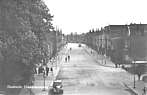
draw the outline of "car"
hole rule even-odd
[[[50,86],[52,88],[49,88],[49,90],[48,95],[63,95],[63,91],[62,86],[63,88],[62,81],[63,80],[56,80],[52,82]]]
[[[5,95],[5,91],[1,91],[0,89],[0,95]]]
[[[147,74],[144,74],[141,76],[141,80],[145,82],[147,85]]]

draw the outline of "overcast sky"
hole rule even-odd
[[[50,10],[51,14],[54,15],[53,22],[54,26],[56,26],[61,29],[62,29],[63,33],[68,34],[72,32],[83,33],[88,32],[90,29],[95,28],[95,29],[109,25],[120,24],[124,25],[125,24],[130,24],[131,22],[135,23],[139,23],[141,22],[143,24],[147,23],[147,1],[145,0],[44,0]]]

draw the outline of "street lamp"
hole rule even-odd
[[[133,42],[133,38],[129,36],[131,36],[131,31],[130,31],[130,27],[127,25],[128,28],[128,36],[130,37],[130,56],[132,52],[131,50],[133,50],[131,49],[131,41]],[[134,71],[134,80],[133,80],[133,88],[136,88],[136,85],[135,85],[136,83],[135,83],[135,61],[133,61],[134,69],[133,71]],[[131,40],[132,39],[132,40]]]
[[[55,51],[56,55],[55,53],[56,63],[56,69],[57,67],[57,58],[58,46],[58,33],[56,32],[59,32],[57,28],[57,27],[56,25],[55,36],[55,42],[56,48],[55,46],[56,53]]]
[[[105,57],[104,55],[105,59],[104,64],[106,64],[107,51],[107,38],[106,34],[104,34],[105,44]]]
[[[42,91],[46,91],[45,86],[45,77],[46,79],[45,74],[45,68],[43,71],[43,75],[44,83],[44,87]]]
[[[134,83],[133,88],[136,88],[136,86],[135,83],[136,85],[135,80],[136,80],[135,77],[135,60],[134,63],[134,81],[133,85]]]

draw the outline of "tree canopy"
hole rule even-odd
[[[0,79],[1,84],[5,85],[13,82],[16,81],[20,84],[21,81],[22,85],[28,84],[28,82],[32,76],[35,65],[40,63],[43,60],[51,56],[52,55],[46,54],[50,52],[49,51],[47,47],[51,44],[49,43],[53,43],[55,39],[51,38],[47,38],[50,37],[45,35],[53,35],[55,34],[50,31],[54,31],[54,28],[51,21],[53,17],[50,13],[49,9],[48,8],[42,0],[0,0],[0,66],[0,75],[1,75]],[[22,81],[24,82],[22,84],[21,80]]]

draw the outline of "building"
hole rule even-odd
[[[124,63],[125,61],[140,60],[147,60],[147,24],[131,24],[129,25],[110,25],[105,27],[105,34],[109,35],[109,38],[111,42],[113,54],[111,55],[112,59],[116,59],[114,61],[118,62],[117,63],[121,62],[119,63]]]

